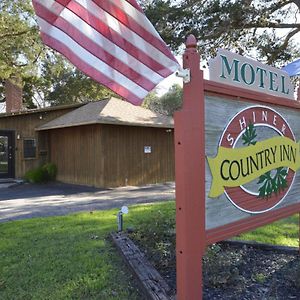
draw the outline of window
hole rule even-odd
[[[23,143],[24,157],[25,158],[36,158],[36,143],[35,139],[24,139]]]

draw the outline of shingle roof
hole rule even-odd
[[[157,114],[149,110],[112,97],[112,98],[95,102],[91,102],[76,109],[35,129],[38,130],[45,130],[59,128],[69,127],[92,124],[108,124],[121,125],[138,126],[153,127],[172,128],[174,125],[173,118]]]

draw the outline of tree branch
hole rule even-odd
[[[268,60],[267,64],[271,64],[275,59],[278,54],[279,53],[285,49],[286,49],[288,45],[291,38],[299,32],[300,32],[300,28],[298,28],[288,33],[284,41],[281,46],[277,48],[275,52],[273,52],[271,56],[268,59]]]
[[[14,33],[8,33],[0,35],[0,39],[8,38],[13,37],[20,36],[26,34],[32,30],[25,30],[23,31],[22,31]]]
[[[33,64],[35,64],[38,60],[44,50],[44,48],[42,48],[37,55],[33,61]]]
[[[28,63],[23,63],[17,64],[19,63],[12,62],[12,65],[15,67],[24,67],[28,65]]]
[[[300,23],[276,23],[270,22],[265,24],[253,23],[249,23],[244,25],[243,28],[268,28],[285,29],[289,29],[295,28],[299,29],[300,27]]]
[[[265,11],[268,12],[270,14],[271,14],[280,9],[284,7],[289,4],[295,3],[295,0],[288,0],[286,1],[279,1],[276,3],[275,3],[268,9]],[[299,0],[296,0],[297,1]]]
[[[234,26],[230,27],[231,23],[225,24],[228,22],[224,22],[224,24],[219,24],[221,25],[210,34],[205,34],[202,39],[204,38],[204,40],[213,39],[217,38],[222,34],[226,32],[228,32],[228,28],[232,28],[233,30],[257,28],[267,28],[286,29],[291,29],[295,28],[295,30],[299,30],[300,28],[300,24],[295,24],[281,23],[273,23],[271,22],[263,25],[258,23],[252,23],[244,24],[242,28],[240,27]]]

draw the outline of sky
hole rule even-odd
[[[176,76],[175,73],[171,75],[163,80],[157,87],[157,94],[160,96],[167,92],[170,87],[174,84],[178,84],[181,86],[183,86],[183,82],[182,78]],[[209,69],[207,68],[202,68],[202,65],[206,65],[206,62],[205,62],[200,65],[200,69],[204,72],[204,79],[209,79]],[[176,58],[180,65],[182,66],[182,55],[177,55]]]

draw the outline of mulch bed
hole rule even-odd
[[[203,293],[203,299],[212,300],[228,299],[237,300],[290,299],[300,299],[300,261],[299,254],[295,251],[283,251],[274,249],[274,251],[266,250],[261,247],[252,246],[239,243],[235,246],[225,243],[220,243],[209,248],[203,260],[203,280],[204,284]],[[158,270],[166,280],[172,289],[174,294],[176,293],[176,275],[175,264],[174,262],[167,266],[156,265]]]

